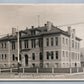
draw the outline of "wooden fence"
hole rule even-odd
[[[81,67],[77,68],[19,68],[19,73],[73,73],[84,72],[84,69]],[[12,68],[8,69],[0,69],[0,73],[11,73],[9,72],[14,73],[18,72],[18,69],[16,68]]]

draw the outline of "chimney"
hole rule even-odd
[[[28,27],[26,27],[26,29],[27,31]]]
[[[9,34],[7,34],[8,39],[9,38]]]
[[[74,34],[75,33],[75,29],[73,29]]]
[[[30,26],[32,27],[33,30],[34,28],[34,26]]]
[[[52,28],[52,23],[48,21],[47,22],[47,31],[50,31]]]
[[[12,28],[12,34],[13,36],[16,35],[16,28]]]
[[[47,25],[48,24],[44,24],[45,28]]]
[[[71,35],[71,26],[68,26],[68,34]]]
[[[76,36],[76,32],[74,28],[72,31],[73,31],[74,35],[75,36]]]

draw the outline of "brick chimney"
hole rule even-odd
[[[16,28],[12,28],[12,34],[13,36],[16,35]]]
[[[47,31],[50,31],[52,28],[52,23],[49,21],[48,20],[46,25],[47,27]]]
[[[33,30],[34,28],[34,26],[30,26],[32,27]]]
[[[76,35],[76,30],[74,29],[72,29],[74,35],[74,39]]]
[[[73,31],[74,35],[76,32],[74,28]]]
[[[71,26],[68,26],[68,34],[71,35]]]

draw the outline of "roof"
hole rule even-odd
[[[30,36],[30,31],[35,30],[35,31],[39,31],[40,32],[36,35],[34,35],[34,38],[36,36],[43,35],[56,34],[61,34],[65,35],[69,37],[70,36],[67,31],[64,31],[59,28],[52,25],[52,30],[48,31],[47,32],[47,27],[45,26],[33,28],[20,31],[20,33],[24,33],[24,35],[20,38],[23,38],[28,37],[26,38],[31,37],[33,36],[31,35]],[[15,36],[11,35],[10,35],[8,36],[7,36],[0,38],[0,41],[11,40],[17,39],[16,34]],[[81,39],[77,37],[75,38],[80,41]]]
[[[80,41],[83,40],[77,37],[75,38]]]

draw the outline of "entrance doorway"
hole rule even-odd
[[[26,53],[25,58],[25,66],[28,66],[28,55]]]

